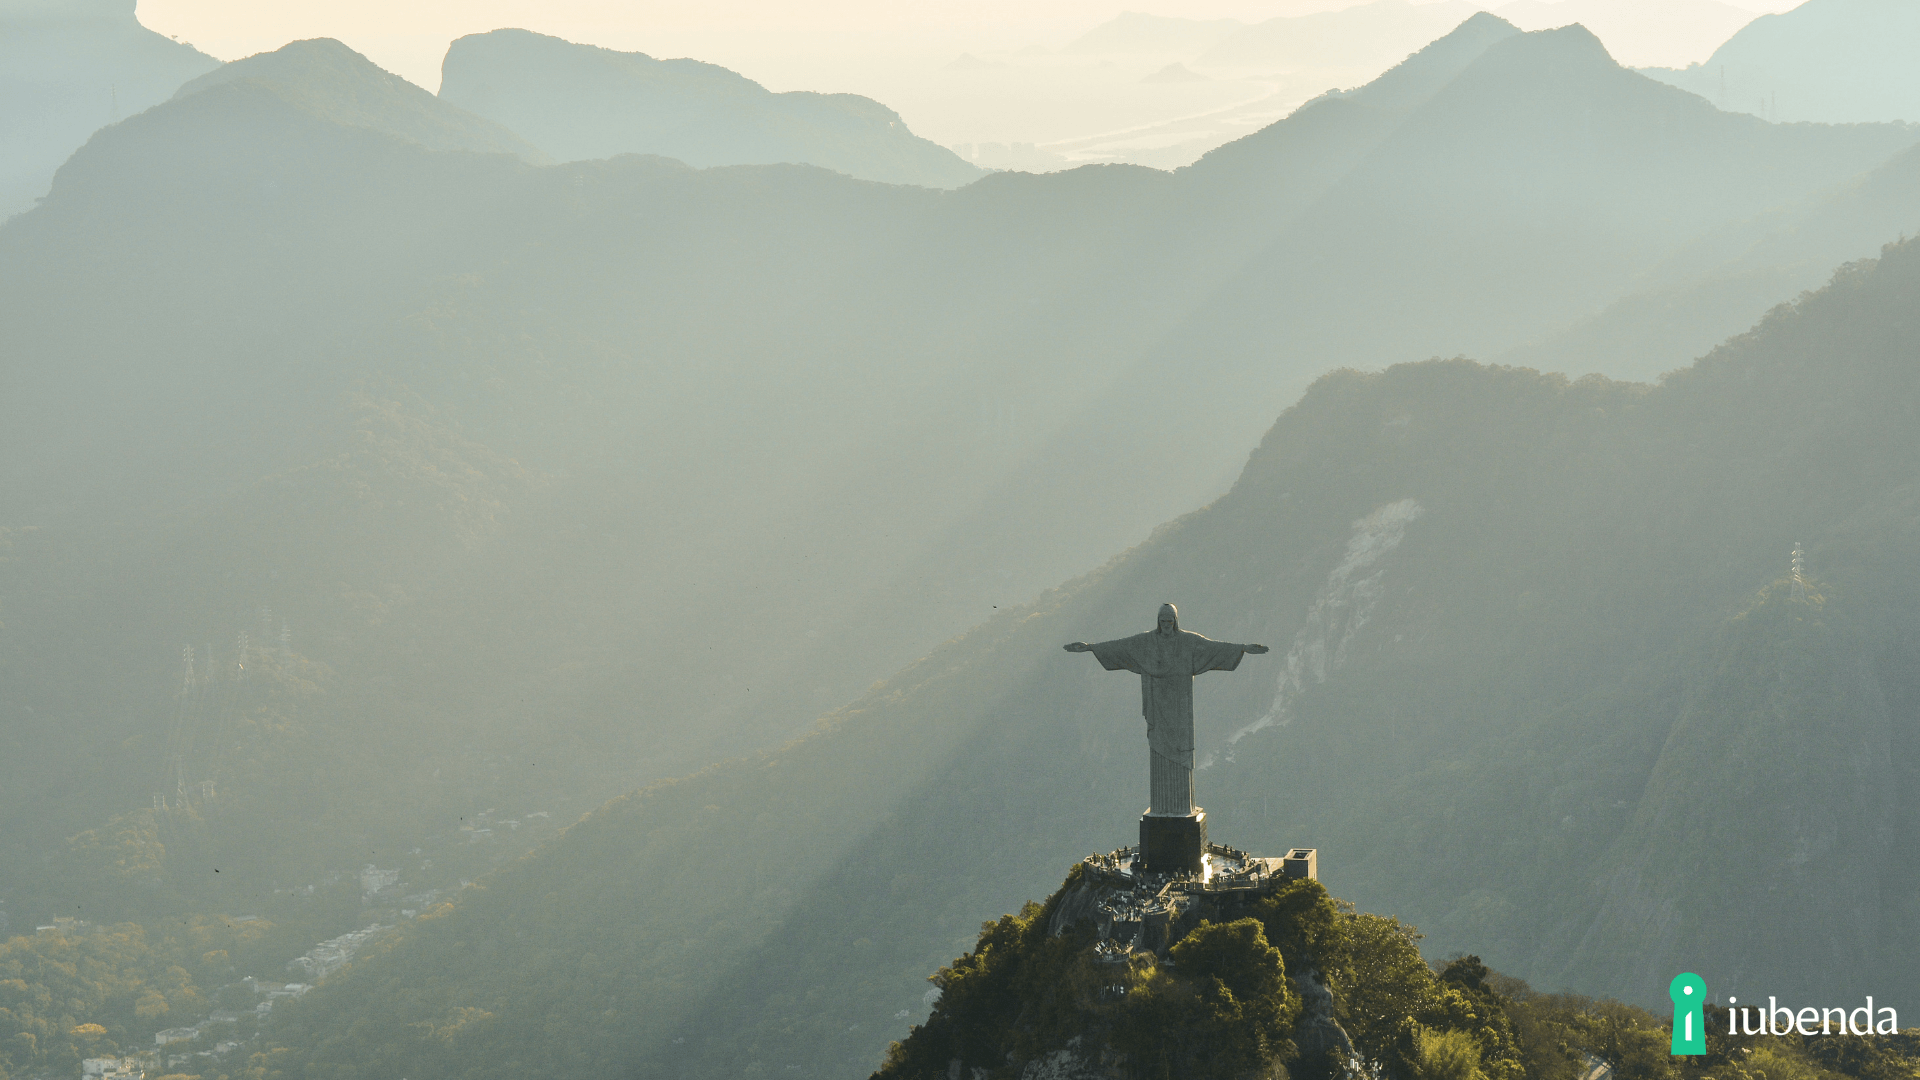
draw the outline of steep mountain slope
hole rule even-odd
[[[1849,123],[1920,118],[1920,79],[1911,62],[1912,49],[1920,42],[1920,9],[1901,0],[1808,0],[1789,11],[1762,16],[1739,31],[1705,61],[1682,69],[1646,69],[1646,74],[1697,93],[1727,110],[1764,116],[1775,121]]]
[[[972,926],[1046,888],[1078,853],[1127,843],[1145,784],[1136,685],[1060,651],[1060,643],[1128,632],[1173,598],[1188,626],[1223,639],[1272,643],[1274,652],[1196,685],[1203,767],[1196,782],[1215,837],[1254,850],[1316,845],[1329,889],[1421,924],[1438,955],[1477,941],[1496,964],[1540,982],[1657,1003],[1669,971],[1699,970],[1719,992],[1803,1000],[1913,1001],[1914,855],[1890,843],[1920,812],[1914,721],[1916,505],[1920,243],[1894,247],[1656,388],[1441,361],[1325,377],[1271,429],[1231,492],[1094,573],[995,618],[902,671],[789,747],[616,800],[312,997],[281,1033],[313,1077],[381,1060],[415,1075],[510,1075],[537,1059],[554,1068],[624,1067],[641,1075],[848,1074],[871,1062],[921,1009],[920,978],[970,943]],[[1778,582],[1792,541],[1806,539],[1815,583],[1804,600]],[[1722,843],[1770,836],[1782,857],[1730,858]],[[486,1018],[442,1042],[417,1038],[468,1016]],[[1763,938],[1726,931],[1756,918],[1776,930]]]
[[[1907,150],[1865,176],[1834,191],[1705,234],[1643,275],[1646,287],[1609,305],[1606,310],[1538,341],[1526,343],[1499,356],[1500,362],[1567,372],[1603,371],[1647,380],[1681,366],[1760,317],[1773,305],[1823,284],[1834,266],[1872,256],[1882,244],[1920,232],[1920,151]]]
[[[1701,100],[1624,71],[1581,27],[1519,36],[1490,16],[1479,16],[1360,92],[1313,102],[1280,124],[1211,155],[1177,175],[1179,235],[1204,275],[1186,284],[1194,305],[1133,349],[1133,359],[1032,459],[997,488],[996,513],[1018,505],[1021,518],[1069,503],[1128,506],[1141,488],[1202,492],[1227,482],[1229,432],[1256,430],[1260,411],[1293,399],[1308,372],[1436,355],[1498,355],[1604,311],[1620,287],[1685,247],[1685,241],[1843,181],[1913,143],[1912,128],[1779,127],[1717,112]],[[1225,226],[1208,214],[1261,172],[1297,178],[1284,189],[1250,196],[1253,212]],[[982,527],[956,530],[940,565],[961,565]],[[1186,454],[1172,458],[1137,432],[1178,431]],[[1650,372],[1628,353],[1598,368],[1644,378]],[[1192,381],[1201,357],[1207,380]]]
[[[231,62],[180,87],[177,98],[241,80],[261,80],[306,111],[341,125],[382,131],[410,139],[429,149],[512,154],[530,162],[544,163],[544,154],[503,126],[447,103],[381,68],[332,38],[292,42],[278,50]]]
[[[873,100],[847,94],[774,93],[725,68],[688,59],[658,60],[641,53],[622,53],[515,29],[466,36],[451,43],[444,63],[440,98],[498,121],[526,135],[560,160],[597,159],[628,153],[669,156],[699,167],[787,162],[819,165],[866,180],[946,188],[968,183],[985,173],[945,148],[913,135],[898,115]]]
[[[331,46],[309,45],[248,63],[285,76],[237,78],[172,100],[101,134],[64,166],[48,201],[0,230],[0,499],[11,527],[37,527],[6,603],[8,662],[36,685],[6,704],[27,752],[6,758],[6,842],[30,859],[181,786],[164,752],[182,645],[232,641],[262,607],[293,616],[298,654],[335,672],[314,723],[387,762],[358,787],[318,787],[388,851],[513,791],[571,807],[785,737],[961,628],[1097,561],[1226,486],[1247,445],[1316,370],[1447,351],[1493,351],[1605,303],[1690,236],[1831,182],[1911,139],[1906,127],[1774,129],[1623,72],[1577,30],[1528,36],[1481,15],[1363,91],[1332,97],[1177,176],[1131,167],[993,176],[954,192],[881,185],[797,165],[705,169],[639,156],[539,169],[506,154],[428,149],[472,130]],[[267,800],[237,822],[283,885],[339,869],[328,810]],[[395,516],[336,514],[339,455],[372,440],[359,403],[370,396],[437,432],[420,450],[365,459],[351,488]],[[448,477],[485,477],[446,502],[488,506],[485,530],[436,525],[441,500],[405,495],[442,453]],[[136,775],[111,809],[88,801],[85,779]],[[36,904],[56,907],[71,881],[32,876]],[[1746,170],[1741,198],[1708,198],[1728,170]],[[235,778],[211,752],[194,770]],[[1623,182],[1637,159],[1658,179]],[[266,766],[243,783],[277,784]]]
[[[0,5],[0,220],[28,208],[46,192],[56,168],[96,130],[166,99],[184,82],[219,65],[217,60],[145,28],[138,21],[132,3],[121,0],[55,3],[50,0],[8,0]]]

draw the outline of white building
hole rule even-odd
[[[363,896],[371,897],[382,890],[393,886],[399,882],[399,869],[385,870],[381,869],[372,864],[367,864],[359,874]]]

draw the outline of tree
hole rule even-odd
[[[1439,1031],[1416,1023],[1413,1030],[1412,1080],[1486,1080],[1478,1044],[1471,1033],[1464,1030]]]

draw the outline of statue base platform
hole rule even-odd
[[[1140,820],[1140,856],[1145,872],[1155,874],[1203,873],[1203,858],[1207,852],[1206,813],[1197,809],[1193,814],[1185,816],[1158,816],[1144,813]]]

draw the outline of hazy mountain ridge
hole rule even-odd
[[[416,139],[338,122],[318,98],[243,78],[187,95],[102,134],[67,164],[48,203],[0,231],[12,368],[6,481],[20,522],[85,533],[105,506],[121,517],[191,508],[331,454],[343,394],[367,379],[421,395],[490,452],[564,479],[509,498],[528,530],[446,572],[438,635],[542,589],[540,671],[572,664],[566,699],[602,719],[629,715],[637,673],[697,667],[714,639],[753,659],[751,674],[712,686],[667,679],[634,728],[659,754],[603,760],[606,784],[685,769],[695,743],[735,750],[793,730],[942,636],[1117,548],[1226,483],[1252,431],[1316,365],[1443,348],[1422,326],[1434,299],[1375,304],[1312,254],[1399,236],[1340,232],[1332,220],[1371,221],[1404,197],[1386,178],[1444,163],[1401,129],[1443,119],[1458,133],[1485,100],[1504,107],[1500,70],[1551,68],[1566,53],[1600,77],[1639,87],[1578,34],[1524,36],[1482,16],[1368,90],[1324,101],[1213,163],[1175,176],[1120,166],[1042,177],[1002,174],[952,193],[862,183],[801,165],[699,170],[639,157],[537,170],[504,155],[427,151]],[[1775,171],[1775,193],[1822,181],[1905,131],[1774,132],[1748,119],[1723,118],[1761,142],[1827,162]],[[475,722],[513,745],[514,698],[480,679],[472,689]],[[246,558],[233,607],[272,603],[267,546]],[[622,601],[573,626],[557,598],[587,595],[594,579]],[[128,673],[157,695],[178,641]],[[155,613],[145,631],[165,641],[164,605],[137,590],[112,602]],[[537,585],[511,569],[558,558],[568,571]],[[1429,240],[1436,260],[1498,214]],[[1353,169],[1305,177],[1286,161],[1354,161]],[[574,744],[556,704],[534,736]],[[1494,293],[1524,270],[1514,269],[1457,285]],[[1379,283],[1382,298],[1427,288],[1417,276]],[[416,591],[405,572],[353,592]],[[511,649],[506,639],[449,635],[462,648]],[[317,528],[345,551],[381,541]],[[1556,170],[1584,167],[1549,144],[1540,151]],[[1444,93],[1488,60],[1470,95]],[[1338,350],[1301,347],[1312,334],[1343,339]],[[1468,173],[1454,197],[1480,199]]]
[[[1495,7],[1493,12],[1527,30],[1545,29],[1578,22],[1607,42],[1609,51],[1631,66],[1665,63],[1690,63],[1711,52],[1756,18],[1752,10],[1714,0],[1518,0]]]
[[[0,133],[0,220],[28,208],[44,194],[57,166],[96,130],[166,99],[182,83],[219,65],[219,61],[141,26],[130,3],[13,4],[0,7]]]
[[[1658,839],[1659,776],[1686,773],[1686,704],[1725,663],[1699,641],[1749,607],[1802,536],[1831,596],[1854,595],[1852,627],[1880,655],[1868,712],[1829,716],[1787,706],[1772,722],[1817,742],[1828,724],[1885,728],[1874,694],[1911,697],[1897,671],[1913,670],[1906,576],[1914,525],[1893,511],[1920,451],[1903,416],[1912,409],[1912,297],[1920,286],[1920,247],[1910,243],[1857,270],[1657,389],[1441,361],[1325,378],[1275,425],[1231,493],[1106,567],[935,651],[793,746],[612,803],[382,959],[325,989],[286,1033],[327,1069],[397,1053],[411,1073],[487,1070],[559,1022],[570,1062],[617,1061],[689,1075],[735,1075],[777,1061],[817,1073],[856,1070],[886,1042],[891,1011],[917,1009],[918,978],[966,943],[977,920],[1041,890],[1077,852],[1125,843],[1141,796],[1137,686],[1059,653],[1060,642],[1121,634],[1173,597],[1189,626],[1219,638],[1271,642],[1274,655],[1197,684],[1202,747],[1233,752],[1197,777],[1215,836],[1252,850],[1314,844],[1330,888],[1413,917],[1442,954],[1477,937],[1535,981],[1654,998],[1642,978],[1601,958],[1623,955],[1665,972],[1683,956],[1730,992],[1841,998],[1854,990],[1836,971],[1688,920],[1656,940],[1604,910],[1606,874]],[[1306,681],[1290,722],[1227,744],[1226,737],[1272,707],[1282,653],[1363,517],[1408,497],[1424,508],[1397,550],[1371,568],[1381,604],[1348,645],[1346,665]],[[1765,742],[1696,796],[1843,810],[1793,743]],[[1679,877],[1640,861],[1642,886],[1684,912],[1716,910],[1723,895],[1767,897],[1773,864],[1717,862]],[[643,1019],[620,1035],[587,1019],[599,1006],[499,982],[535,944],[555,970],[573,971],[591,942],[595,963],[634,981],[590,980],[614,1016]],[[1914,867],[1889,851],[1868,861],[1841,845],[1805,871],[1870,883],[1893,919]],[[399,1041],[403,1025],[459,1005],[495,1013],[495,1033],[442,1052]],[[1906,1001],[1901,922],[1845,938],[1884,1001]],[[1913,814],[1911,737],[1906,739],[1859,827],[1878,836]],[[1775,926],[1830,925],[1826,894],[1807,889],[1766,899]],[[1758,662],[1803,702],[1836,670],[1816,651],[1797,663]],[[757,886],[741,891],[684,869],[687,850],[710,843]],[[633,910],[588,899],[632,894],[644,882],[649,929],[635,932]],[[350,1023],[362,1034],[354,1045],[319,1038]]]
[[[322,776],[295,802],[271,801],[272,770],[227,772],[259,811],[229,819],[284,862],[242,880],[298,883],[347,857],[343,833],[403,852],[462,812],[549,798],[559,810],[783,736],[979,617],[1081,569],[1226,486],[1256,432],[1321,367],[1501,346],[1619,295],[1689,238],[1644,225],[1593,239],[1637,208],[1705,207],[1717,223],[1843,180],[1911,141],[1907,129],[1779,130],[1635,80],[1577,32],[1522,37],[1483,19],[1377,88],[1325,99],[1207,168],[994,176],[951,193],[870,183],[803,166],[696,168],[636,156],[539,169],[502,154],[430,151],[408,136],[340,123],[312,100],[244,79],[189,95],[104,132],[65,167],[47,204],[0,229],[0,350],[10,357],[4,423],[8,523],[41,526],[5,606],[7,664],[34,692],[0,703],[13,730],[113,732],[83,759],[65,734],[8,763],[8,842],[34,858],[105,819],[84,778],[130,776],[123,813],[146,804],[165,774],[148,738],[164,726],[181,644],[228,641],[263,606],[294,613],[296,654],[335,673],[299,713],[379,778],[364,788]],[[1013,795],[1046,789],[1018,820],[1060,820],[1072,854],[1137,813],[1130,794],[1083,806],[1053,765],[1078,753],[1100,766],[1086,790],[1134,791],[1126,686],[1089,680],[1059,698],[1047,673],[1032,727],[1080,716],[1072,746],[965,723],[936,737],[910,722],[869,803],[803,820],[742,860],[785,867],[816,832],[879,819],[868,854],[836,839],[740,928],[714,929],[708,961],[774,988],[761,1000],[686,974],[695,964],[663,945],[707,896],[691,881],[626,960],[678,994],[636,1034],[662,1062],[718,1015],[744,1033],[700,1068],[796,1054],[801,1032],[832,1067],[873,1062],[875,1025],[919,1001],[921,975],[968,943],[982,911],[1009,910],[1059,874],[1058,839],[977,819],[981,773],[947,769],[943,746],[995,763]],[[1258,576],[1256,610],[1210,566],[1087,616],[1126,629],[1165,587],[1225,616],[1203,631],[1288,645],[1354,538],[1351,523],[1408,498],[1421,506],[1380,581],[1421,565],[1424,535],[1473,516],[1397,481],[1347,492],[1375,444],[1449,408],[1511,438],[1484,446],[1500,480],[1529,477],[1547,436],[1501,427],[1550,398],[1576,436],[1592,408],[1627,409],[1642,391],[1486,374],[1504,404],[1400,371],[1388,416],[1361,411],[1294,447],[1330,477],[1308,525],[1270,530],[1300,561],[1226,563]],[[1595,745],[1536,737],[1517,769],[1572,755],[1573,800],[1607,810],[1660,753],[1653,713],[1679,678],[1631,635],[1527,655],[1505,608],[1469,594],[1449,598],[1487,619],[1441,637],[1482,651],[1394,680],[1351,647],[1338,679],[1301,695],[1286,734],[1308,729],[1322,694],[1420,685],[1464,724],[1479,696],[1458,673],[1536,656],[1538,673],[1609,649],[1652,690],[1605,706],[1634,721]],[[334,487],[340,440],[362,429],[344,402],[370,383],[445,434],[424,460],[453,477],[488,476],[444,503],[407,454],[353,459],[392,487],[393,514],[371,514]],[[1409,911],[1447,937],[1537,965],[1511,917],[1538,883]],[[1743,605],[1778,537],[1733,560],[1737,581],[1708,588],[1684,573],[1635,598],[1696,629]],[[1617,193],[1568,184],[1663,120],[1670,175]],[[1261,733],[1236,744],[1216,812],[1247,829],[1261,785],[1296,766],[1259,752]],[[1565,811],[1528,806],[1538,858],[1513,857],[1516,881],[1603,853],[1599,832],[1555,849]],[[922,875],[924,840],[958,819],[977,824],[938,853],[957,866],[1013,858],[1005,889]],[[1315,744],[1314,752],[1363,772],[1380,761],[1454,762],[1376,732],[1365,745]],[[1470,559],[1567,534],[1503,518],[1514,532],[1475,534]],[[1587,298],[1536,312],[1524,294],[1532,278],[1586,284]],[[1620,598],[1595,588],[1563,602],[1614,627],[1632,624]],[[1382,598],[1366,634],[1406,622],[1431,634],[1446,606],[1405,612]],[[1414,843],[1402,863],[1458,886],[1470,873]],[[1397,866],[1352,866],[1360,895],[1390,898]],[[1273,707],[1252,675],[1234,722],[1215,744]],[[1145,559],[1175,564],[1192,519],[1168,527]],[[1377,377],[1324,382],[1311,408],[1346,402]],[[492,506],[484,530],[447,525],[439,508]],[[1725,172],[1746,163],[1762,183],[1716,201]],[[869,762],[839,743],[820,760],[862,779]],[[519,939],[527,908],[500,908],[499,948]],[[836,952],[844,919],[866,920],[868,947]],[[629,1044],[583,1028],[582,1061]],[[985,709],[973,676],[940,709]],[[1057,622],[1018,648],[1057,659]],[[849,1012],[814,1012],[806,996],[824,985]],[[1596,461],[1646,461],[1634,446],[1600,445]],[[1623,506],[1633,496],[1601,471],[1581,472]],[[1319,176],[1261,162],[1341,162]],[[604,1012],[582,996],[556,1024]],[[1413,130],[1430,123],[1463,139],[1438,145]],[[1562,926],[1540,955],[1572,954]],[[543,482],[498,482],[510,462]],[[1492,516],[1498,485],[1468,493]]]
[[[1645,288],[1610,304],[1607,309],[1544,340],[1528,343],[1501,355],[1500,361],[1551,370],[1616,370],[1627,357],[1640,370],[1624,369],[1624,373],[1651,379],[1711,349],[1715,343],[1758,320],[1771,306],[1824,284],[1834,266],[1872,256],[1888,238],[1920,233],[1920,151],[1908,150],[1855,181],[1786,207],[1709,232],[1645,274]]]
[[[683,160],[697,167],[784,162],[815,164],[864,179],[945,188],[968,183],[985,173],[945,148],[912,135],[897,113],[870,99],[849,94],[773,93],[731,70],[689,59],[659,60],[641,53],[623,53],[511,28],[454,40],[444,62],[440,98],[497,120],[530,138],[560,160],[598,159],[625,153],[657,154]]]
[[[237,60],[184,84],[173,96],[184,97],[238,80],[259,80],[288,96],[298,107],[339,124],[382,131],[408,138],[430,149],[512,154],[534,164],[547,163],[540,151],[505,127],[439,100],[430,93],[377,67],[363,56],[331,38],[296,41],[277,50]]]
[[[1897,0],[1810,0],[1788,11],[1760,16],[1743,28],[1704,61],[1682,69],[1648,68],[1647,75],[1700,94],[1724,109],[1790,121],[1851,122],[1920,119],[1920,80],[1908,59],[1920,35],[1920,10]]]

